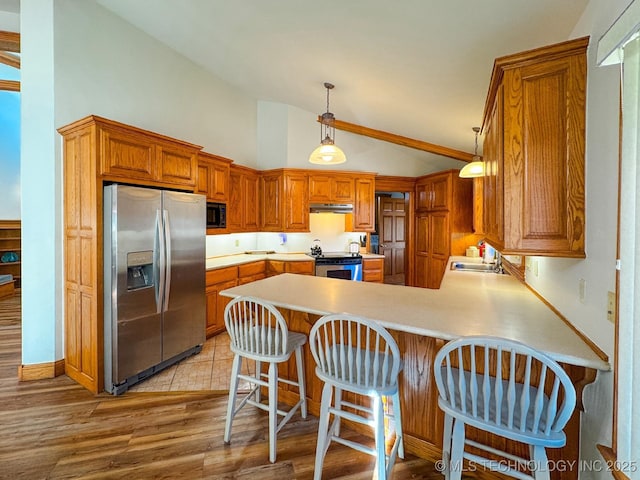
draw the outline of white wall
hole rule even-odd
[[[23,129],[22,136],[21,170],[30,174],[23,176],[22,218],[23,226],[23,364],[47,363],[63,357],[63,303],[61,150],[56,128],[93,113],[201,145],[208,151],[237,159],[241,164],[256,164],[256,101],[240,93],[94,3],[83,0],[23,0],[21,4]]]
[[[20,14],[12,11],[7,11],[3,10],[2,5],[0,5],[0,30],[4,31],[15,32],[20,32]]]
[[[619,70],[615,67],[599,68],[594,64],[598,40],[607,29],[629,4],[631,0],[617,0],[606,2],[591,0],[583,15],[572,33],[571,38],[591,35],[588,56],[586,162],[586,259],[578,260],[538,257],[528,259],[530,265],[538,261],[538,276],[534,275],[533,268],[527,268],[526,281],[601,348],[613,363],[614,349],[614,326],[607,319],[607,291],[615,291],[615,278],[619,117]],[[596,383],[585,388],[581,457],[585,460],[602,460],[595,447],[596,443],[611,445],[612,405],[612,374],[599,374]],[[587,469],[581,472],[582,478],[611,478],[608,473]],[[579,301],[579,279],[586,281],[586,294],[584,302]]]
[[[344,164],[325,167],[308,163],[309,154],[320,144],[320,125],[317,121],[318,114],[323,112],[310,112],[291,106],[274,102],[258,101],[258,168],[263,169],[280,168],[284,167],[295,168],[367,171],[386,175],[409,176],[414,177],[451,168],[461,168],[467,163],[421,151],[338,130],[336,131],[335,142],[345,153],[347,160]]]
[[[21,203],[22,235],[22,364],[49,362],[62,357],[62,335],[61,290],[61,225],[60,184],[61,174],[57,155],[59,144],[54,127],[54,60],[53,37],[54,0],[29,0],[22,2],[21,27],[22,78],[21,83],[21,122],[22,126],[21,147],[21,171],[29,173],[22,176],[22,199]]]
[[[361,234],[357,233],[344,231],[345,219],[344,215],[328,213],[321,213],[317,214],[310,214],[310,233],[289,233],[265,232],[218,235],[207,235],[206,252],[207,257],[214,257],[242,253],[248,250],[273,250],[278,253],[308,253],[315,238],[320,240],[323,251],[348,251],[349,242],[359,240]]]
[[[81,0],[60,0],[55,2],[56,93],[56,126],[62,126],[90,114],[95,114],[200,145],[207,151],[234,159],[244,165],[255,165],[256,153],[256,100],[243,94],[95,3]]]
[[[344,152],[347,158],[346,163],[330,167],[336,170],[349,170],[374,172],[385,175],[409,176],[413,177],[452,168],[462,168],[466,163],[444,157],[346,132],[337,130],[335,137],[335,142]],[[310,112],[289,106],[288,111],[288,153],[286,166],[293,168],[302,168],[321,169],[326,168],[308,163],[309,154],[320,144],[320,125],[317,121],[317,115],[323,112]],[[338,118],[338,112],[334,112]]]

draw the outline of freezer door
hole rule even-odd
[[[206,209],[206,198],[202,195],[165,191],[163,199],[163,214],[166,236],[167,259],[166,288],[167,295],[164,301],[163,336],[163,360],[167,360],[197,345],[203,344],[205,340],[206,314],[205,277]]]
[[[158,223],[161,219],[161,191],[113,184],[104,188],[105,214],[105,319],[105,387],[110,391],[110,386],[120,384],[129,377],[161,362],[162,352],[162,320],[160,290],[163,286],[160,276],[159,235],[160,229]]]

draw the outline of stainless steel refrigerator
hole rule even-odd
[[[187,357],[200,352],[205,339],[206,310],[205,285],[206,198],[202,195],[115,184],[104,186],[104,340],[105,389],[114,394],[121,394],[134,384]]]

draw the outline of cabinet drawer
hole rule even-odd
[[[286,272],[291,273],[303,274],[310,275],[315,275],[315,261],[294,261],[292,262],[286,262]]]
[[[363,271],[363,281],[368,282],[375,282],[382,283],[383,281],[383,275],[382,270],[372,270],[366,271],[367,270]]]
[[[233,280],[237,280],[238,276],[238,266],[232,266],[213,270],[208,270],[206,273],[206,284],[207,286],[218,283]]]
[[[265,260],[244,264],[238,266],[238,277],[241,278],[255,275],[265,273]]]
[[[382,283],[384,279],[384,263],[382,258],[368,259],[364,258],[363,261],[363,281],[370,282],[378,282]]]
[[[238,280],[238,285],[242,285],[256,281],[261,279],[266,278],[266,273],[260,273],[258,274],[241,277]]]

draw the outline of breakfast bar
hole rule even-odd
[[[581,393],[585,385],[595,380],[597,371],[610,369],[608,359],[594,349],[570,326],[525,286],[509,275],[447,270],[440,289],[436,290],[289,274],[284,274],[224,290],[220,294],[227,297],[252,296],[273,303],[283,314],[291,330],[308,334],[313,323],[322,315],[333,313],[348,313],[376,321],[391,331],[399,346],[403,357],[404,369],[401,379],[401,393],[406,450],[419,456],[435,460],[441,458],[443,415],[437,405],[437,391],[433,377],[433,360],[437,351],[449,340],[468,335],[491,335],[520,341],[546,353],[560,363],[574,382],[578,396],[578,406],[565,430],[568,439],[565,448],[548,450],[550,460],[578,460],[579,453]],[[310,412],[318,415],[322,385],[314,374],[315,365],[308,349],[305,355],[306,384]],[[526,447],[516,444],[506,446],[504,440],[496,438],[496,445],[526,457]],[[553,471],[552,478],[577,478],[578,471]],[[294,395],[288,395],[286,387],[281,391],[283,402],[293,401]],[[295,365],[291,364],[288,369],[290,375],[295,376]]]

